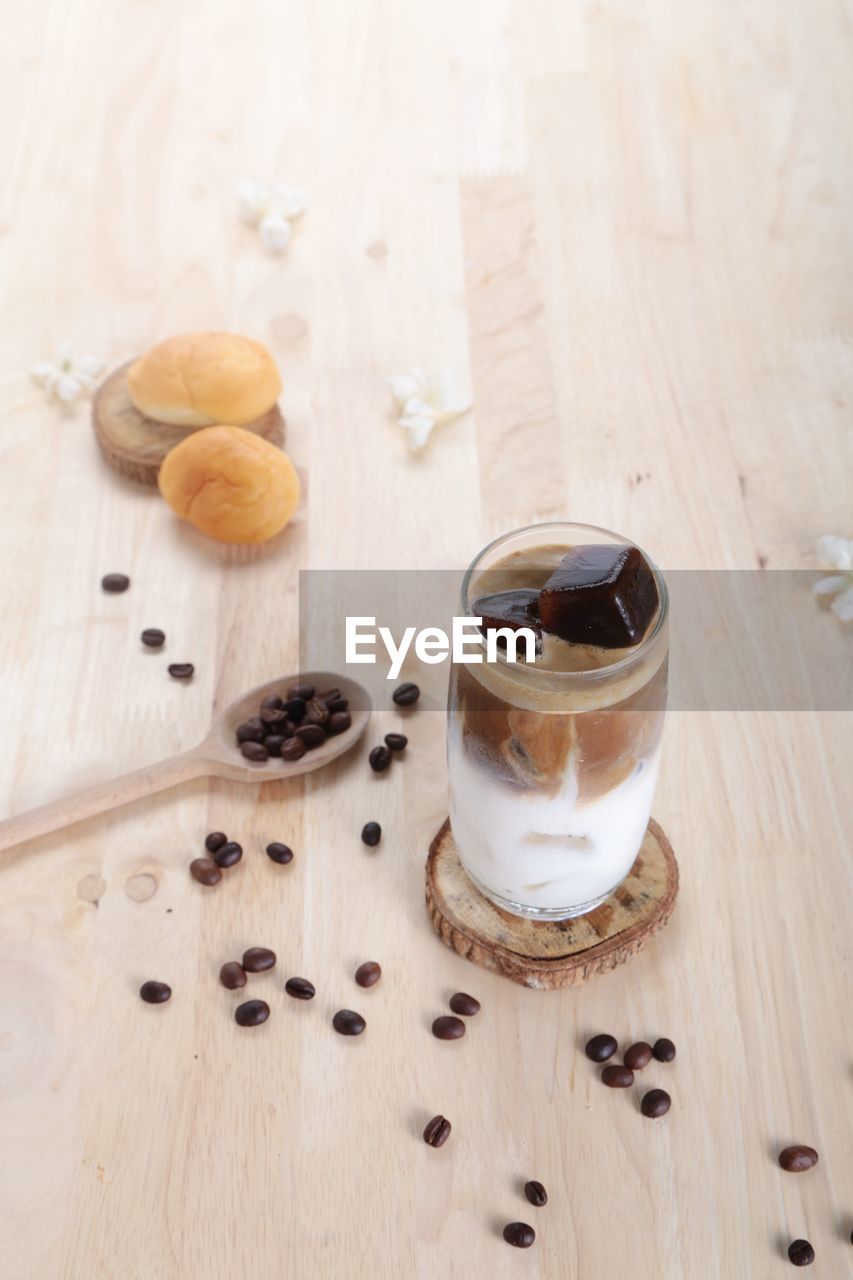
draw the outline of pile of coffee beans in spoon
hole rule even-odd
[[[257,763],[265,762],[272,757],[291,762],[299,760],[307,752],[324,744],[328,738],[344,732],[352,725],[349,704],[338,688],[330,688],[318,692],[312,684],[297,684],[285,690],[283,696],[272,694],[263,699],[257,714],[238,726],[236,732],[236,745],[245,759]]]

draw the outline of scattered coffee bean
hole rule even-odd
[[[205,847],[209,852],[214,853],[219,849],[227,842],[228,838],[226,834],[222,832],[210,832],[205,839]]]
[[[158,981],[150,980],[143,983],[139,991],[139,995],[144,1002],[154,1004],[160,1004],[169,1000],[172,994],[171,987],[165,983]]]
[[[247,982],[247,975],[243,966],[239,962],[233,961],[223,964],[220,970],[220,981],[223,986],[231,990],[239,989],[245,987]]]
[[[641,1113],[648,1118],[660,1118],[670,1110],[671,1104],[671,1096],[663,1089],[653,1089],[646,1093],[641,1102]]]
[[[369,821],[364,826],[361,833],[362,842],[369,847],[374,847],[379,844],[381,837],[381,827],[379,823],[374,821]]]
[[[392,696],[394,703],[399,706],[410,706],[415,704],[420,696],[420,689],[415,683],[404,683],[395,690]]]
[[[655,1043],[653,1047],[653,1052],[655,1059],[663,1063],[670,1063],[676,1058],[676,1047],[670,1039],[666,1038],[660,1038]]]
[[[448,1015],[443,1015],[436,1018],[432,1024],[432,1032],[435,1037],[442,1040],[455,1040],[461,1038],[465,1035],[465,1024],[460,1018]]]
[[[168,672],[171,677],[178,680],[188,680],[192,678],[194,673],[194,666],[190,663],[174,663],[169,665]]]
[[[633,1084],[634,1078],[634,1074],[632,1070],[625,1066],[616,1064],[608,1066],[603,1069],[601,1078],[603,1083],[608,1087],[613,1088],[628,1088]]]
[[[793,1145],[782,1150],[779,1156],[779,1164],[786,1172],[801,1172],[809,1170],[817,1164],[819,1159],[818,1152],[810,1146],[802,1145]]]
[[[652,1048],[647,1042],[637,1042],[629,1047],[625,1052],[623,1060],[625,1065],[635,1071],[644,1069],[652,1059]]]
[[[266,747],[260,742],[246,741],[241,744],[240,751],[244,758],[252,762],[263,763],[269,759],[269,753]]]
[[[293,737],[288,737],[281,746],[281,758],[287,761],[294,762],[300,759],[306,753],[306,746],[299,738]]]
[[[480,1002],[473,997],[465,993],[457,992],[450,998],[449,1007],[454,1013],[469,1017],[476,1015],[480,1009]]]
[[[283,745],[286,740],[284,735],[275,734],[265,737],[264,744],[270,757],[280,758]]]
[[[226,843],[218,848],[213,854],[213,858],[217,865],[222,868],[227,868],[232,866],[241,860],[243,853],[242,847],[239,843],[232,841],[226,841]]]
[[[160,629],[156,628],[149,628],[142,631],[140,638],[143,645],[149,648],[160,648],[165,642],[166,637],[164,632]]]
[[[546,1190],[541,1182],[535,1180],[527,1181],[524,1187],[524,1193],[527,1200],[533,1205],[537,1207],[542,1207],[547,1204],[548,1198]]]
[[[321,726],[325,725],[329,718],[329,711],[327,705],[319,699],[315,697],[306,703],[305,714],[304,719],[306,724]]]
[[[200,883],[209,887],[218,884],[222,878],[222,871],[211,858],[197,858],[190,863],[190,874]]]
[[[281,710],[284,706],[283,700],[279,695],[273,694],[264,698],[261,704],[262,710]]]
[[[357,984],[364,988],[370,988],[378,982],[381,976],[381,967],[378,962],[369,961],[361,964],[357,969],[354,976]]]
[[[108,593],[121,593],[127,590],[130,585],[130,580],[127,575],[119,573],[109,573],[102,578],[101,583],[102,589]]]
[[[294,736],[304,744],[305,748],[309,750],[321,745],[326,741],[327,736],[323,728],[314,723],[308,723],[307,721],[295,729]]]
[[[285,865],[291,862],[293,858],[293,853],[291,849],[283,843],[277,842],[272,842],[266,846],[267,856],[276,863],[281,865]]]
[[[535,1240],[535,1231],[530,1225],[519,1222],[514,1222],[506,1225],[503,1230],[503,1239],[512,1246],[519,1248],[528,1248],[532,1246]]]
[[[265,735],[265,726],[260,717],[252,717],[240,724],[236,730],[236,738],[238,745],[246,741],[262,742]]]
[[[439,1148],[444,1145],[450,1135],[452,1128],[451,1122],[441,1115],[435,1115],[428,1123],[423,1132],[423,1139],[426,1144],[434,1148]]]
[[[251,973],[259,973],[273,968],[276,963],[276,953],[270,949],[263,947],[252,947],[245,951],[242,958],[242,963],[245,970]]]
[[[338,1011],[333,1018],[333,1027],[339,1034],[347,1036],[358,1036],[365,1030],[366,1020],[358,1013],[351,1010],[344,1009]]]
[[[330,717],[327,726],[328,731],[330,735],[335,736],[345,731],[350,728],[352,721],[349,712],[345,710],[336,710]]]
[[[301,699],[305,704],[315,697],[315,686],[307,684],[293,686],[287,690],[287,699]]]
[[[401,752],[406,748],[408,741],[407,736],[397,733],[387,733],[384,739],[385,743],[391,751],[397,753]]]
[[[600,1063],[606,1061],[614,1055],[618,1047],[616,1039],[611,1034],[599,1034],[592,1037],[586,1044],[585,1049],[586,1056],[595,1062]]]
[[[285,984],[285,990],[287,994],[296,999],[303,1000],[309,1000],[313,998],[315,994],[315,986],[308,980],[301,977],[294,977],[287,980]]]
[[[234,1014],[235,1020],[242,1027],[252,1027],[262,1024],[268,1019],[270,1012],[269,1006],[265,1001],[258,999],[252,999],[238,1006]]]
[[[815,1261],[815,1251],[812,1245],[806,1239],[797,1239],[791,1243],[788,1249],[788,1257],[791,1263],[798,1267],[810,1265]]]
[[[383,745],[375,746],[370,752],[368,759],[371,768],[374,772],[379,773],[384,771],[390,766],[392,759],[392,754],[388,747]]]

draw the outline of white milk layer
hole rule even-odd
[[[449,734],[450,821],[462,864],[485,889],[508,901],[567,914],[610,893],[627,875],[640,848],[651,810],[660,760],[660,748],[638,764],[633,774],[615,788],[586,803],[579,803],[575,766],[571,762],[562,789],[556,794],[522,790],[497,779],[473,762],[463,747],[458,731]]]

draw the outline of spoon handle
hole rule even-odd
[[[211,761],[196,747],[190,751],[133,771],[113,780],[92,786],[69,796],[55,800],[0,822],[0,851],[63,828],[100,813],[159,792],[191,779],[208,775],[213,771]]]

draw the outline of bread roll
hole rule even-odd
[[[244,425],[259,418],[274,405],[283,387],[275,361],[262,344],[244,336],[221,332],[198,332],[173,337],[154,347],[130,366],[127,377],[131,399],[138,410],[147,417],[179,426],[207,426],[220,423]]]

